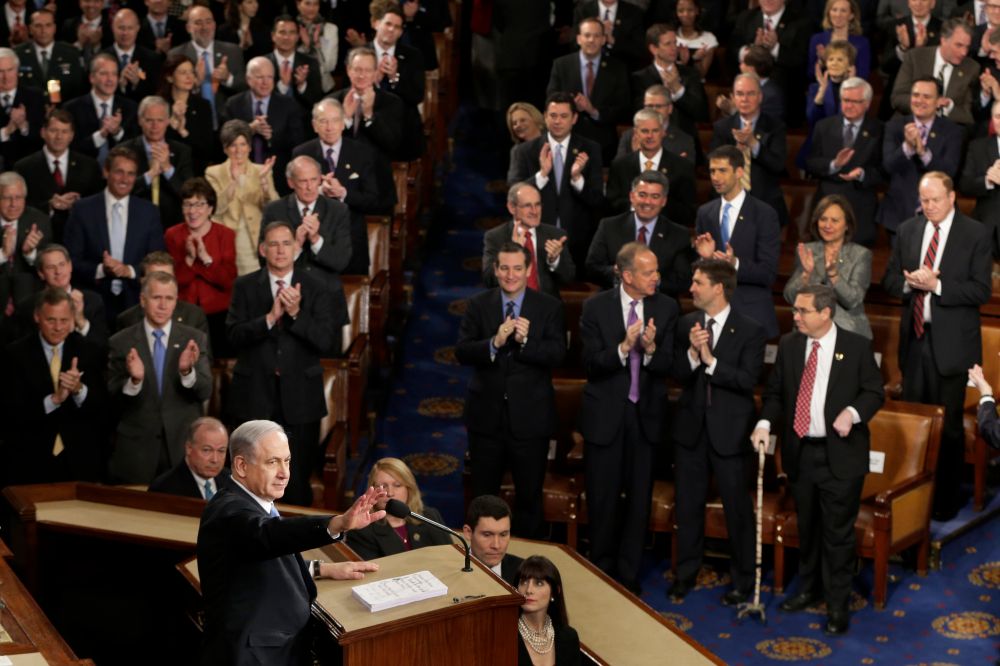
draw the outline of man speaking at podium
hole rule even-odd
[[[283,496],[290,477],[290,451],[286,435],[280,425],[271,421],[260,420],[245,422],[232,433],[229,446],[234,486],[220,489],[207,505],[201,520],[196,546],[205,608],[204,640],[200,663],[206,666],[248,666],[252,664],[295,665],[312,663],[307,630],[311,604],[317,593],[313,578],[362,579],[365,572],[378,570],[376,563],[356,562],[331,563],[314,560],[307,565],[299,553],[340,540],[347,530],[361,528],[384,517],[385,511],[374,511],[375,503],[384,494],[370,487],[343,515],[281,518],[273,504]]]

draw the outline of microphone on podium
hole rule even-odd
[[[385,508],[387,514],[399,518],[406,518],[411,516],[417,520],[444,531],[458,538],[463,544],[465,551],[465,565],[462,571],[469,572],[473,570],[471,566],[471,553],[469,544],[462,534],[446,526],[417,513],[411,511],[407,504],[401,501],[394,499],[389,499]]]

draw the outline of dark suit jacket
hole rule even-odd
[[[75,132],[73,141],[71,149],[96,159],[99,152],[93,141],[93,134],[100,129],[101,123],[90,93],[86,93],[65,103],[63,107],[73,115]],[[108,137],[107,141],[109,149],[122,142],[139,134],[137,119],[137,103],[119,94],[115,94],[112,99],[109,115],[113,115],[120,111],[122,115],[122,127],[123,134],[121,138]]]
[[[141,78],[137,84],[126,83],[123,88],[121,84],[124,80],[120,78],[119,91],[137,104],[146,96],[158,94],[158,88],[160,81],[160,72],[163,62],[161,54],[152,49],[136,44],[129,62],[138,62],[140,68],[146,75],[145,79]],[[114,57],[119,63],[119,74],[121,71],[121,66],[118,54],[113,45],[101,51]]]
[[[27,204],[46,213],[50,210],[49,203],[54,193],[77,192],[83,197],[87,197],[100,191],[105,186],[102,170],[94,158],[74,150],[69,151],[66,173],[62,174],[64,181],[64,188],[57,187],[52,175],[52,169],[43,152],[39,150],[18,161],[12,167],[29,183]],[[63,240],[63,231],[69,211],[53,211],[51,217],[53,232],[52,240],[59,242]]]
[[[680,129],[671,121],[662,142],[662,146],[665,150],[694,163],[696,159],[696,146],[693,137]],[[619,140],[616,159],[632,152],[631,142],[635,130],[631,127],[624,132]],[[673,121],[674,116],[670,119]]]
[[[280,67],[273,50],[264,55],[273,63],[275,74],[275,86],[274,93],[284,96],[297,102],[305,120],[307,113],[311,111],[312,106],[323,97],[319,66],[315,59],[302,53],[294,52],[292,66],[293,79],[288,94],[281,93],[277,87],[280,80]],[[294,73],[296,68],[305,64],[309,68],[306,80],[306,85],[303,92],[299,92],[294,81]]]
[[[959,185],[962,194],[976,198],[976,206],[973,212],[974,219],[979,220],[990,229],[993,256],[1000,259],[1000,196],[1000,187],[996,186],[987,190],[985,173],[1000,156],[995,135],[972,140],[968,147]]]
[[[368,250],[366,215],[375,214],[386,206],[375,176],[375,152],[370,146],[343,136],[334,176],[348,190],[344,201],[350,212],[350,235],[352,251],[350,260],[341,273],[348,274],[368,275],[370,262]],[[311,157],[319,163],[323,174],[330,173],[330,167],[322,148],[322,144],[317,137],[298,146],[292,152],[293,158],[303,155]],[[394,187],[391,191],[391,205],[395,206],[396,194]]]
[[[579,666],[582,662],[578,634],[571,626],[555,624],[555,632],[554,645],[556,657],[556,663],[560,666]],[[519,636],[518,645],[518,666],[531,666],[532,662],[523,640]]]
[[[171,44],[181,44],[189,39],[185,24],[179,17],[168,15],[164,20],[164,36],[172,36]],[[137,43],[151,50],[155,50],[156,42],[156,36],[150,23],[151,17],[146,17],[140,18],[140,29],[137,39]]]
[[[64,244],[67,248],[73,261],[75,274],[82,285],[98,291],[106,301],[111,297],[111,277],[97,280],[95,276],[105,251],[110,252],[109,222],[106,218],[104,192],[103,190],[94,195],[78,200],[71,209],[64,233]],[[139,264],[146,255],[152,251],[165,249],[158,209],[149,202],[131,195],[128,200],[128,210],[126,236],[122,261],[132,267],[139,277]],[[139,279],[122,279],[126,302],[132,304],[139,303]]]
[[[672,433],[674,441],[688,449],[694,448],[700,440],[703,430],[717,455],[732,456],[749,451],[749,434],[754,424],[755,408],[753,394],[763,363],[766,337],[763,328],[751,319],[731,310],[712,352],[717,361],[715,369],[711,375],[706,374],[706,365],[700,364],[692,371],[688,352],[690,331],[697,322],[705,329],[708,316],[702,311],[691,312],[680,319],[675,336],[673,375],[682,386],[677,415],[673,422]],[[710,405],[708,399],[709,387],[711,391]]]
[[[196,483],[191,470],[186,461],[182,459],[177,465],[157,477],[149,484],[148,491],[168,494],[199,499],[203,499],[202,490]],[[237,488],[232,480],[231,473],[227,466],[214,478],[217,492],[225,488]]]
[[[931,339],[934,358],[940,374],[946,376],[964,374],[973,364],[981,363],[982,351],[979,308],[989,300],[991,293],[992,257],[989,230],[977,221],[967,217],[956,209],[952,225],[939,264],[942,296],[929,293],[934,333]],[[903,300],[900,322],[899,366],[906,375],[905,363],[911,339],[914,291],[904,292],[903,271],[915,271],[922,265],[921,247],[926,219],[922,215],[910,219],[900,225],[897,238],[883,281],[883,286],[889,293]]]
[[[780,249],[780,230],[774,210],[765,203],[748,194],[740,211],[729,242],[739,260],[737,275],[737,287],[730,302],[734,310],[746,315],[761,325],[769,338],[777,337],[779,330],[772,297],[772,287],[777,274]],[[701,206],[698,211],[695,235],[710,232],[715,240],[717,248],[722,248],[720,222],[721,198],[716,198]]]
[[[464,413],[467,429],[473,432],[496,433],[502,429],[505,402],[510,413],[517,416],[509,421],[510,432],[518,439],[549,437],[556,427],[555,397],[551,381],[552,369],[561,363],[566,353],[565,319],[561,302],[544,294],[526,288],[520,314],[530,322],[528,341],[523,346],[516,343],[512,334],[491,360],[491,342],[504,318],[501,289],[495,288],[477,294],[470,299],[461,323],[455,353],[460,364],[474,367],[474,372],[469,384]]]
[[[978,407],[977,421],[980,435],[994,448],[1000,448],[1000,422],[997,418],[997,410],[995,401],[986,401]]]
[[[203,351],[193,369],[196,375],[195,385],[190,388],[182,387],[178,364],[180,355],[189,340],[194,340],[202,351],[210,349],[206,335],[196,329],[174,322],[167,341],[161,394],[157,389],[154,363],[143,325],[139,323],[117,333],[110,338],[107,379],[108,391],[117,407],[119,417],[115,446],[109,465],[111,479],[127,483],[148,483],[154,479],[164,441],[169,454],[169,462],[172,467],[183,458],[186,432],[191,422],[203,415],[202,403],[210,397],[212,390],[212,377],[208,353]],[[134,397],[122,393],[124,383],[131,381],[126,368],[126,356],[134,347],[143,361],[145,375],[140,393]]]
[[[197,95],[189,95],[187,102],[187,106],[185,114],[185,128],[188,133],[188,137],[183,137],[172,128],[168,127],[166,138],[186,145],[190,149],[194,173],[201,175],[208,166],[225,160],[222,151],[217,132],[213,128],[213,118],[211,105],[208,101]],[[170,97],[163,98],[172,106],[174,100]]]
[[[516,588],[519,582],[519,569],[524,559],[507,552],[504,556],[501,562],[501,576],[505,582]]]
[[[564,231],[551,225],[541,224],[536,229],[537,244],[535,251],[538,265],[532,267],[538,274],[540,291],[555,298],[560,299],[560,287],[574,280],[576,273],[576,268],[567,243],[563,245],[558,265],[554,271],[548,265],[544,245],[547,240],[557,240],[567,235]],[[488,287],[498,286],[494,268],[494,262],[503,243],[511,240],[514,228],[514,220],[509,221],[490,230],[484,236],[482,267],[483,282]]]
[[[404,544],[394,529],[384,519],[361,529],[348,531],[345,542],[365,561],[405,552]],[[437,545],[445,545],[451,543],[451,537],[446,533],[425,523],[407,521],[406,528],[411,549]],[[430,519],[444,524],[444,520],[439,512],[434,508],[425,506],[422,513]]]
[[[309,648],[303,636],[310,618],[310,606],[317,590],[299,553],[331,543],[328,531],[329,516],[270,518],[253,497],[239,487],[222,489],[207,505],[202,515],[198,536],[197,551],[205,609],[204,637],[200,663],[204,665],[300,664],[308,656]]]
[[[33,225],[44,234],[37,247],[37,251],[41,251],[53,241],[52,227],[49,217],[41,211],[30,206],[26,206],[21,216],[17,221],[17,234],[12,268],[10,264],[12,260],[8,259],[0,268],[20,274],[25,274],[32,278],[36,276],[36,267],[28,263],[23,254],[22,247],[25,240]]]
[[[345,311],[336,309],[332,295],[326,285],[308,272],[295,269],[291,282],[301,284],[302,302],[299,316],[293,319],[287,314],[269,330],[265,318],[273,304],[267,270],[263,269],[236,279],[226,324],[230,342],[238,354],[226,411],[234,420],[240,422],[270,415],[276,402],[280,399],[281,409],[289,424],[302,424],[318,421],[328,412],[323,390],[323,371],[320,358],[340,337],[339,323],[346,315]],[[280,386],[280,397],[275,393]]]
[[[856,230],[851,240],[867,246],[875,242],[875,213],[878,203],[877,188],[885,181],[881,166],[882,160],[883,126],[879,121],[869,118],[863,119],[860,128],[855,130],[854,155],[844,167],[834,173],[830,173],[830,164],[844,146],[843,139],[844,118],[838,114],[819,121],[813,129],[811,146],[805,162],[810,174],[820,181],[816,195],[817,200],[829,195],[837,194],[847,198],[853,209],[856,221]],[[865,171],[862,180],[846,181],[839,177],[859,167]]]
[[[3,383],[3,414],[7,429],[5,437],[9,469],[4,476],[9,483],[46,483],[75,480],[98,481],[102,479],[105,448],[107,395],[103,380],[104,354],[100,347],[87,341],[76,333],[71,333],[64,343],[61,358],[63,371],[70,369],[74,357],[78,360],[77,368],[85,373],[82,380],[87,387],[87,397],[79,407],[71,396],[50,413],[45,414],[44,399],[53,393],[53,383],[39,334],[34,331],[7,347],[3,373],[11,380]],[[51,455],[57,433],[61,436],[65,449],[57,459]]]
[[[605,52],[625,63],[631,71],[649,61],[650,56],[645,47],[643,12],[639,7],[626,2],[618,5],[611,36],[614,38],[614,46],[605,46]],[[604,10],[598,6],[598,0],[586,0],[577,4],[573,13],[573,24],[577,27],[584,18],[603,18]]]
[[[49,65],[47,75],[43,71],[37,56],[34,42],[30,40],[13,48],[20,61],[20,83],[41,90],[48,100],[47,81],[54,79],[60,81],[60,92],[62,101],[72,99],[86,92],[90,88],[82,63],[82,55],[77,48],[68,43],[56,41],[49,45]]]
[[[178,300],[173,314],[172,321],[199,330],[209,337],[209,329],[206,316],[202,308],[195,304],[184,301]],[[145,316],[140,304],[138,304],[123,311],[116,316],[115,331],[121,331],[133,325],[141,322]]]
[[[265,141],[265,157],[276,156],[273,170],[276,187],[280,193],[287,194],[290,190],[284,177],[285,171],[292,149],[304,141],[303,114],[301,108],[295,100],[277,93],[276,89],[271,95],[267,107],[267,120],[272,129],[272,137]],[[225,119],[239,119],[251,123],[255,117],[255,105],[252,92],[245,91],[228,99],[225,108]]]
[[[894,28],[885,31],[886,43],[882,58],[880,59],[881,67],[890,77],[893,82],[902,62],[897,55],[895,49],[899,43]],[[939,44],[942,21],[936,16],[931,16],[926,27],[926,41],[925,46],[935,46]],[[911,46],[916,44],[916,36],[912,18],[908,16],[897,20],[894,25],[902,25],[906,26]],[[978,47],[979,42],[973,41],[970,50]]]
[[[320,222],[319,234],[324,241],[318,254],[313,252],[311,245],[305,245],[295,264],[296,274],[307,273],[325,284],[333,299],[335,312],[342,313],[342,318],[334,321],[334,325],[343,325],[349,322],[340,274],[351,259],[352,243],[350,232],[350,215],[346,205],[336,200],[321,196],[312,204]],[[269,222],[277,220],[288,221],[296,230],[302,221],[295,194],[291,194],[266,206],[263,213],[259,243],[264,241],[264,230]],[[334,348],[339,353],[339,346]]]
[[[785,166],[787,151],[785,126],[783,122],[761,113],[754,127],[754,134],[761,146],[756,157],[752,157],[750,168],[751,192],[754,196],[769,204],[776,212],[781,226],[788,224],[788,213],[779,179],[785,174]],[[736,145],[731,130],[741,128],[741,120],[738,113],[718,120],[714,125],[710,151],[722,145]]]
[[[0,4],[0,42],[7,46],[10,42],[10,35],[13,25],[8,25],[5,12],[6,0]],[[25,26],[29,26],[31,14],[35,12],[35,6],[33,2],[27,2],[24,7],[22,17],[22,21]]]
[[[626,327],[620,299],[621,287],[598,293],[584,303],[580,324],[583,363],[587,378],[580,413],[580,430],[588,444],[603,446],[611,445],[622,426],[630,387],[630,370],[627,362],[623,365],[619,357],[619,345],[625,338]],[[665,412],[666,386],[664,379],[671,367],[673,338],[679,310],[675,300],[663,294],[656,294],[643,299],[643,320],[653,319],[656,328],[655,351],[649,363],[641,366],[638,409],[640,425],[647,440],[653,443],[660,442]]]
[[[84,301],[84,316],[91,323],[85,339],[89,342],[103,350],[107,347],[109,332],[103,301],[98,293],[88,289],[81,289]],[[24,297],[17,303],[15,316],[16,322],[16,338],[20,338],[36,331],[36,325],[33,317],[37,292],[43,288],[44,284],[39,280],[34,284],[35,290],[31,295]],[[102,373],[105,365],[101,363]]]
[[[674,109],[671,120],[684,132],[691,136],[697,136],[697,123],[709,121],[706,93],[698,70],[694,67],[676,63],[685,90],[684,95],[674,102]],[[642,109],[646,89],[654,85],[662,85],[663,81],[655,65],[651,64],[631,74],[632,109]]]
[[[174,169],[173,177],[167,178],[164,174],[160,174],[159,198],[160,220],[164,229],[183,221],[181,206],[180,190],[184,183],[194,176],[191,151],[186,144],[167,139],[170,152],[170,162]],[[137,197],[152,201],[152,183],[147,183],[144,174],[150,168],[143,138],[139,136],[121,144],[132,149],[139,158],[138,173],[132,194]]]
[[[838,328],[824,407],[829,467],[834,477],[842,480],[866,475],[869,468],[869,432],[867,424],[884,403],[884,394],[882,377],[874,358],[870,340]],[[779,344],[776,361],[765,389],[761,418],[770,421],[772,433],[778,434],[781,445],[783,467],[793,484],[798,478],[801,443],[793,428],[795,407],[806,359],[807,336],[796,331],[783,336]],[[848,406],[854,407],[862,421],[854,425],[846,438],[840,437],[832,427],[836,417]]]
[[[669,188],[664,214],[671,219],[689,228],[694,225],[696,208],[695,197],[695,179],[693,162],[664,150],[658,163],[653,167],[668,178]],[[631,207],[629,196],[633,180],[643,171],[641,162],[645,162],[645,157],[641,157],[641,151],[635,151],[614,160],[611,165],[607,183],[608,214],[615,214],[629,211]]]
[[[687,292],[692,279],[691,262],[693,257],[689,230],[673,222],[667,216],[660,214],[652,235],[648,240],[648,247],[656,255],[661,276],[660,290],[674,297]],[[588,252],[586,268],[588,278],[608,289],[619,281],[615,274],[616,255],[623,245],[636,239],[636,225],[634,212],[628,212],[601,220]]]
[[[947,118],[956,123],[963,125],[973,124],[972,107],[978,104],[978,81],[980,66],[973,58],[967,57],[957,66],[953,67],[944,96],[954,100],[954,107]],[[937,73],[933,71],[937,46],[926,46],[909,50],[905,54],[892,90],[892,107],[900,114],[910,114],[910,94],[913,81],[919,77],[928,76],[936,77]],[[972,48],[977,48],[978,42],[973,42]]]
[[[912,217],[918,205],[918,187],[920,178],[929,171],[943,171],[953,178],[957,177],[962,155],[962,130],[946,118],[935,118],[928,136],[927,147],[931,153],[930,162],[926,165],[915,155],[908,159],[902,149],[905,125],[913,121],[913,115],[895,117],[886,125],[883,142],[882,161],[883,167],[889,178],[889,188],[882,200],[879,210],[879,221],[887,230],[895,232],[900,223]]]
[[[82,22],[82,16],[78,13],[74,17],[66,19],[62,24],[57,35],[58,40],[72,45],[77,43],[78,39],[78,30]],[[100,21],[100,26],[102,30],[102,35],[100,43],[100,49],[108,47],[113,43],[113,34],[109,9],[106,8],[101,10]],[[87,61],[100,50],[88,47],[81,52],[84,61]]]
[[[402,145],[403,154],[406,160],[416,160],[422,156],[425,146],[423,124],[418,107],[424,100],[426,71],[424,57],[418,49],[398,42],[395,48],[399,81],[393,85],[385,76],[377,88],[397,95],[405,104],[404,119],[405,124]]]
[[[217,35],[212,45],[214,58],[213,67],[219,66],[225,56],[229,71],[233,76],[233,86],[220,86],[216,94],[216,108],[219,112],[224,108],[227,98],[242,90],[246,90],[245,71],[245,64],[243,56],[243,52],[237,44],[220,40]],[[170,50],[168,54],[182,53],[196,63],[199,59],[193,41],[184,41]],[[176,39],[175,43],[181,41]]]
[[[5,142],[0,143],[0,156],[3,160],[3,164],[10,166],[40,148],[42,144],[39,133],[45,119],[45,98],[40,90],[21,84],[17,89],[12,101],[12,109],[24,105],[28,124],[28,132],[25,136],[19,131],[14,131]],[[0,127],[6,127],[9,121],[9,115],[0,106]]]
[[[595,73],[595,80],[590,100],[600,115],[596,120],[585,112],[580,111],[574,132],[595,141],[602,147],[604,163],[610,162],[617,144],[617,124],[628,122],[629,99],[628,72],[626,66],[615,58],[602,56]],[[554,59],[546,93],[550,95],[555,92],[585,93],[583,81],[581,77],[579,51]]]

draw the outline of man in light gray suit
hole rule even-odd
[[[202,414],[202,404],[211,395],[212,381],[208,356],[200,351],[208,348],[205,333],[171,320],[177,300],[177,282],[172,274],[152,271],[143,282],[141,301],[145,316],[142,322],[131,326],[114,335],[109,341],[108,380],[109,392],[118,405],[119,420],[109,472],[112,481],[123,483],[149,483],[155,476],[172,468],[183,458],[186,428]]]

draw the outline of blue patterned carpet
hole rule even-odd
[[[768,611],[765,627],[754,618],[738,624],[734,613],[717,602],[729,585],[725,575],[704,569],[697,588],[680,604],[666,598],[668,564],[665,544],[658,542],[648,551],[642,579],[644,601],[729,664],[795,663],[966,666],[995,664],[1000,653],[1000,523],[994,519],[946,545],[942,552],[943,569],[923,578],[897,564],[892,567],[887,610],[877,612],[869,605],[870,566],[858,578],[852,606],[852,629],[846,637],[832,640],[821,633],[825,617],[820,611],[786,615],[777,610],[779,601],[767,586],[761,597]],[[453,349],[464,298],[479,290],[482,231],[504,215],[504,188],[495,183],[504,179],[506,139],[498,120],[485,112],[464,108],[454,124],[455,148],[451,170],[443,174],[443,205],[431,214],[425,259],[414,281],[413,307],[402,339],[402,366],[391,382],[384,417],[377,426],[375,445],[364,464],[387,454],[404,458],[416,472],[427,504],[440,509],[448,524],[460,527],[463,516],[461,470],[467,441],[460,411],[469,373],[454,362]],[[994,497],[991,509],[1000,509],[1000,499]],[[787,589],[795,590],[794,578]]]

